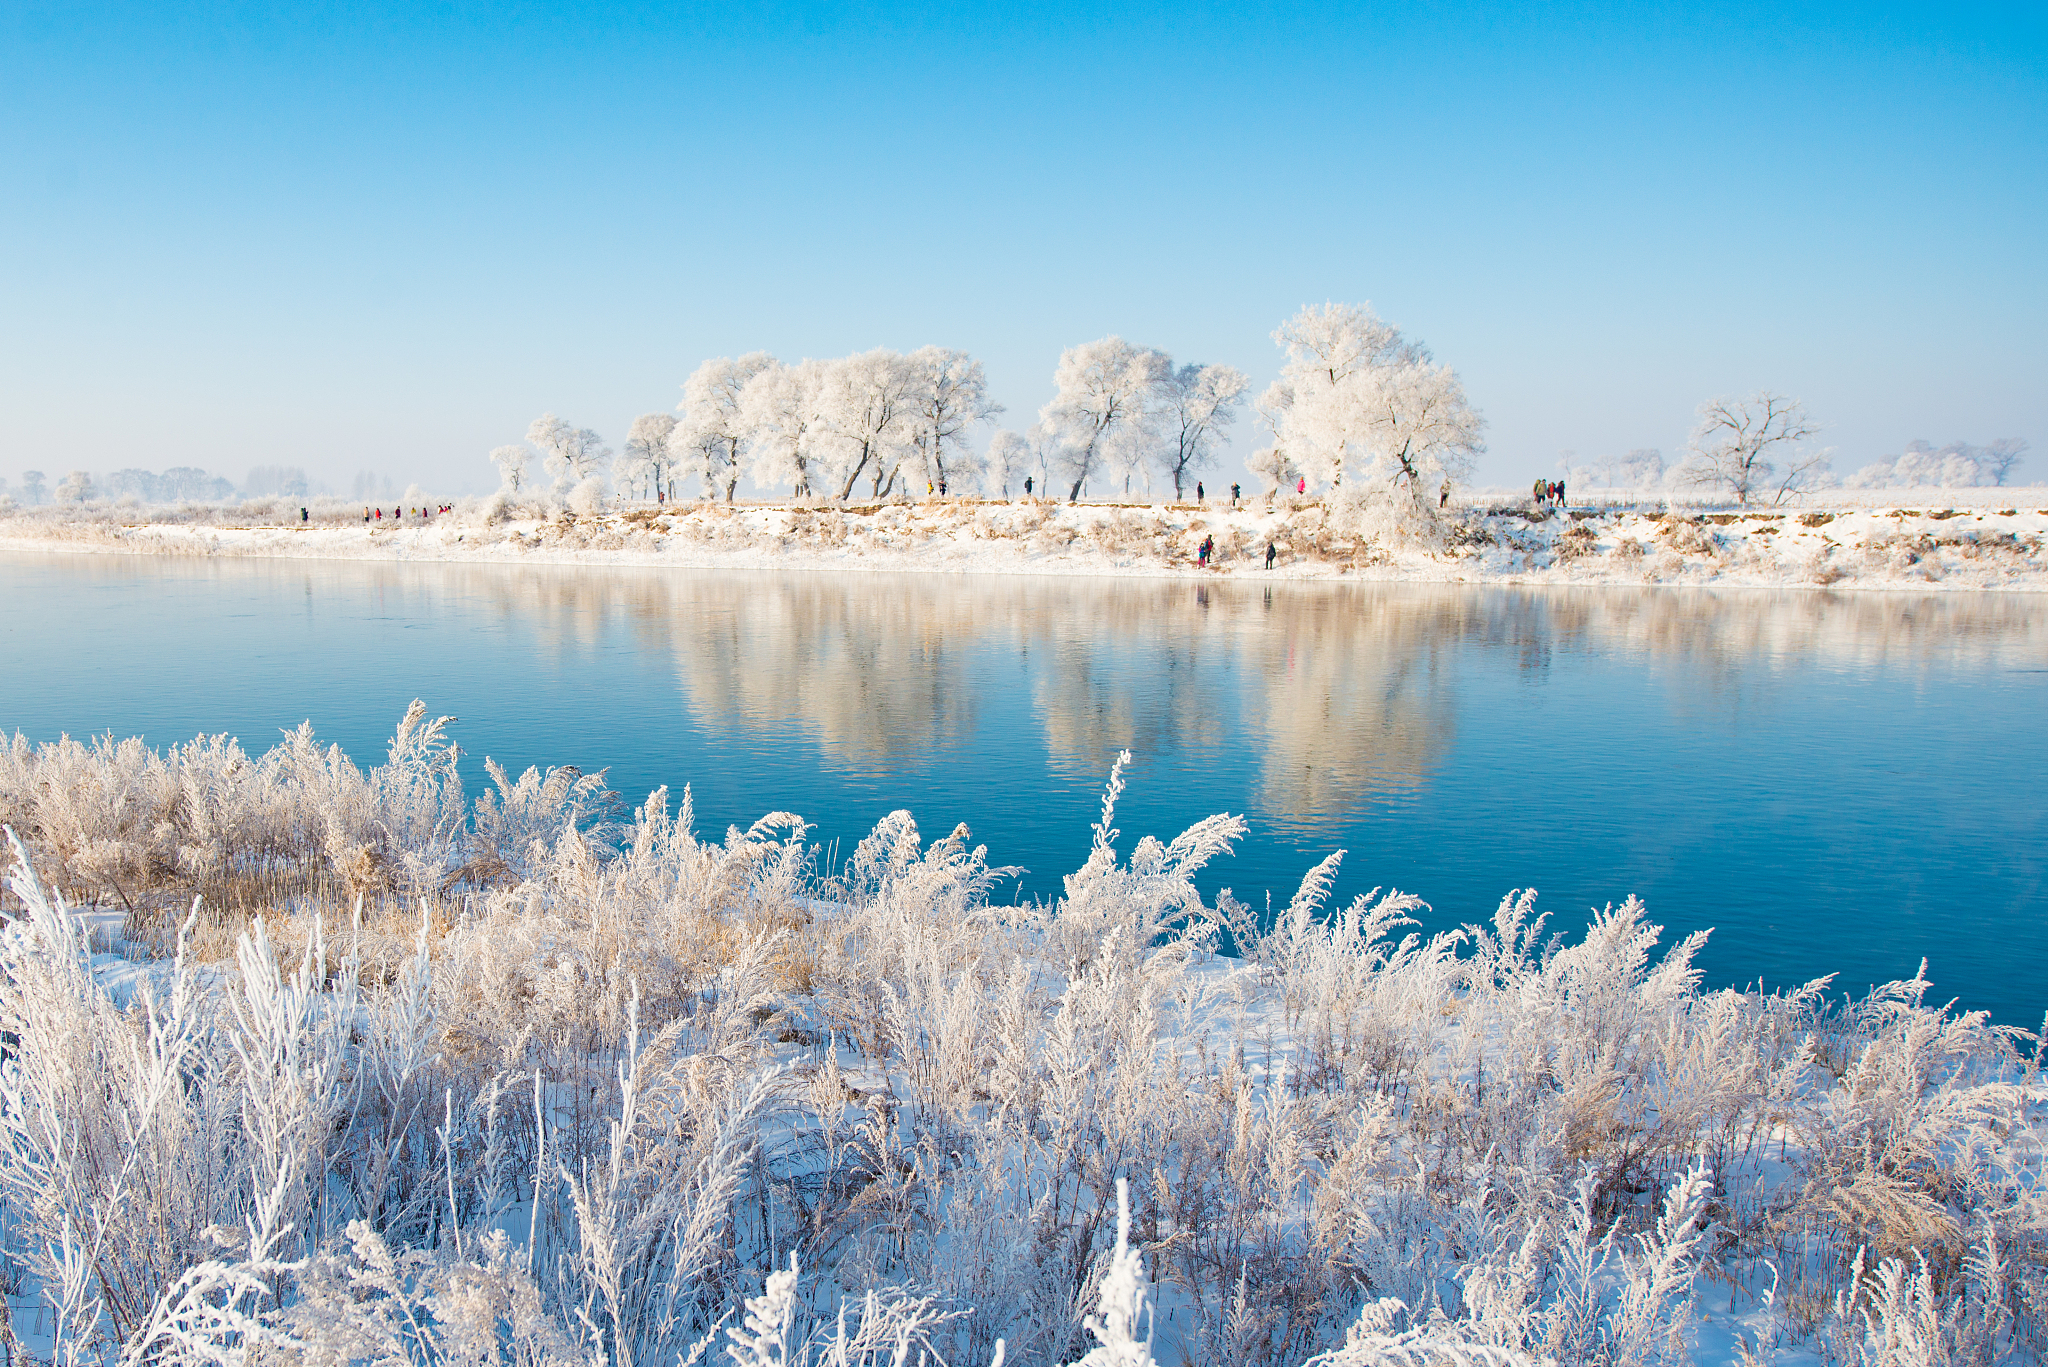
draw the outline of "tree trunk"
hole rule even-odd
[[[861,459],[849,472],[838,498],[840,502],[845,503],[850,497],[851,491],[866,466],[867,454],[864,449]]]

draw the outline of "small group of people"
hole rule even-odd
[[[1537,479],[1532,487],[1532,491],[1536,506],[1540,508],[1554,505],[1562,507],[1565,503],[1566,493],[1565,481],[1560,480],[1554,481]]]
[[[1201,569],[1210,567],[1215,555],[1214,535],[1206,535],[1198,547],[1198,565]],[[1270,541],[1265,551],[1265,565],[1268,570],[1274,568],[1279,553],[1276,542]]]
[[[429,516],[428,509],[422,505],[409,508],[399,506],[391,511],[391,517],[395,520],[403,520],[409,512],[416,519],[427,520]],[[366,505],[363,519],[366,524],[376,521],[384,520],[385,510],[380,507],[373,508]],[[439,505],[433,510],[435,515],[444,515],[452,511],[452,505]]]
[[[933,496],[934,490],[939,497],[947,496],[947,479],[941,478],[935,482],[928,480],[927,485],[927,497]],[[1030,482],[1027,477],[1026,485],[1028,495]]]

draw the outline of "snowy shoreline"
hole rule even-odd
[[[83,553],[739,569],[1265,579],[1532,585],[1578,584],[2040,591],[2048,587],[2048,490],[1943,490],[1952,497],[1859,508],[1848,498],[1810,509],[1703,509],[1617,505],[1538,510],[1524,503],[1454,509],[1441,546],[1392,550],[1330,523],[1325,505],[1313,499],[1248,500],[1239,507],[955,499],[866,505],[693,503],[665,508],[646,506],[582,517],[534,508],[498,521],[469,506],[419,525],[361,524],[352,510],[326,505],[305,525],[233,512],[86,511],[67,517],[47,509],[0,519],[0,549]],[[1197,548],[1209,538],[1213,563],[1202,566]]]

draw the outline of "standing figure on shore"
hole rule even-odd
[[[1273,569],[1277,554],[1277,547],[1275,543],[1269,541],[1265,556],[1267,570]]]
[[[1027,498],[1031,497],[1034,483],[1034,477],[1028,474],[1024,482],[1024,490]]]
[[[1198,503],[1205,501],[1205,491],[1202,483],[1198,480],[1196,491]]]
[[[1566,491],[1566,483],[1563,479],[1557,482],[1557,499],[1560,507],[1565,506],[1567,502]]]
[[[1241,496],[1240,484],[1234,481],[1231,487],[1231,501],[1233,509],[1237,507]]]
[[[1440,509],[1447,508],[1448,500],[1451,490],[1451,481],[1447,475],[1441,484],[1439,505]]]

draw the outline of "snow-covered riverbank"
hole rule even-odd
[[[63,514],[47,509],[0,519],[0,546],[112,553],[761,568],[1062,574],[1258,576],[1456,582],[2038,589],[2048,587],[2048,490],[1956,491],[1973,496],[1879,506],[1711,510],[1611,504],[1559,510],[1501,503],[1453,511],[1439,548],[1390,550],[1334,523],[1316,499],[1165,505],[952,499],[854,506],[694,503],[668,508],[642,507],[581,517],[566,513],[491,517],[480,507],[417,522],[359,522],[355,514],[326,512],[305,524],[235,518],[235,513],[154,517],[139,510]],[[1205,539],[1213,548],[1207,566],[1199,556]]]

